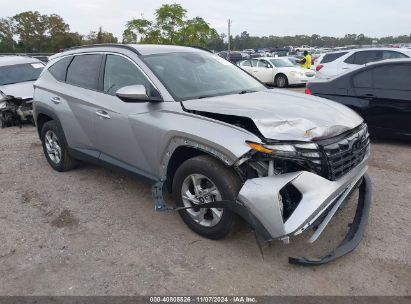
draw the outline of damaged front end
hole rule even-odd
[[[369,136],[366,125],[362,124],[355,129],[330,139],[317,141],[309,143],[282,143],[270,144],[248,143],[252,149],[250,153],[241,160],[239,165],[244,175],[245,182],[238,196],[237,203],[245,207],[258,221],[264,227],[265,231],[261,233],[266,241],[277,240],[289,241],[290,237],[297,235],[311,228],[316,229],[308,242],[314,242],[324,230],[326,226],[337,211],[349,197],[352,192],[359,188],[360,192],[356,215],[345,240],[335,251],[326,255],[319,259],[295,258],[290,258],[289,262],[294,264],[311,265],[316,265],[328,262],[353,250],[359,242],[367,222],[370,199],[370,181],[366,174],[370,150],[369,145]]]
[[[2,128],[16,126],[22,127],[22,124],[28,122],[34,125],[32,99],[28,99],[16,98],[12,96],[6,95],[0,91],[0,119]]]
[[[236,161],[233,165],[242,177],[244,183],[235,202],[223,201],[202,204],[196,208],[227,208],[243,217],[253,228],[258,236],[266,241],[281,240],[288,243],[291,237],[295,236],[312,228],[315,230],[308,242],[315,242],[337,211],[341,208],[355,190],[359,189],[360,193],[356,215],[347,236],[338,248],[318,259],[298,258],[290,258],[289,262],[293,264],[308,265],[319,265],[333,260],[353,250],[359,243],[367,223],[371,196],[370,181],[366,173],[368,166],[368,160],[370,152],[369,137],[366,124],[362,124],[356,128],[329,139],[310,142],[276,142],[272,144],[247,142],[251,150]],[[161,182],[153,188],[153,194],[156,200],[158,210],[168,210],[161,198]],[[173,210],[191,208],[182,207]]]

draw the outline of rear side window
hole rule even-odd
[[[251,62],[249,61],[245,61],[240,65],[243,66],[247,66],[251,67]]]
[[[400,65],[399,63],[394,65],[389,65],[378,67],[373,70],[374,88],[378,89],[401,90],[411,90],[411,64],[406,64]]]
[[[257,67],[265,68],[269,65],[268,64],[267,62],[263,60],[259,60],[257,64]]]
[[[98,81],[101,63],[102,59],[102,55],[96,54],[91,54],[89,55],[79,55],[75,56],[69,66],[67,71],[66,82],[70,84],[82,87],[87,89],[98,90]]]
[[[347,63],[351,64],[362,65],[371,62],[376,61],[380,59],[381,55],[380,51],[374,50],[376,51],[360,51],[356,52],[347,58],[344,62]]]
[[[253,67],[257,67],[258,65],[259,60],[253,59],[252,58],[251,63]]]
[[[324,63],[328,63],[333,61],[348,53],[349,52],[339,52],[337,53],[331,53],[325,54],[322,60],[321,61],[322,65]]]
[[[67,68],[71,61],[73,57],[71,56],[67,57],[66,57],[58,61],[49,68],[48,70],[53,76],[56,80],[64,82],[66,77]]]
[[[354,75],[353,78],[353,83],[354,87],[359,88],[371,88],[372,86],[372,70],[368,70],[364,71]]]

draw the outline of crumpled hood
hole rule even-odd
[[[27,81],[29,82],[24,82],[6,85],[0,86],[0,90],[6,95],[12,96],[16,98],[27,99],[33,99],[34,89],[33,87],[34,81]]]
[[[285,140],[311,141],[313,139],[320,139],[332,137],[359,126],[363,121],[361,117],[353,111],[347,107],[332,101],[321,98],[294,92],[276,89],[270,89],[258,92],[245,94],[237,94],[184,101],[184,107],[188,110],[198,111],[245,117],[252,119],[263,136],[268,139]]]

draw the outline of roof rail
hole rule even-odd
[[[114,47],[126,49],[131,51],[135,53],[140,56],[141,54],[134,48],[128,45],[124,44],[107,43],[105,44],[99,44],[83,45],[67,48],[62,51],[66,51],[80,49],[87,48],[106,47]]]

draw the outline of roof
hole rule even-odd
[[[145,44],[131,44],[127,46],[130,46],[137,50],[142,56],[148,55],[165,53],[178,52],[203,52],[204,50],[200,48],[184,46],[168,45]]]
[[[34,58],[23,56],[8,55],[6,56],[0,56],[0,66],[5,66],[21,64],[34,63],[36,63],[41,62],[41,61],[35,58]]]
[[[361,65],[361,67],[365,67],[377,65],[390,64],[408,63],[411,63],[411,58],[401,58],[399,59],[388,59],[377,61],[370,62],[364,65]]]
[[[348,52],[367,51],[380,51],[378,50],[387,51],[394,51],[401,52],[410,53],[410,49],[404,48],[398,48],[380,47],[376,47],[374,48],[363,48],[347,49],[343,49],[325,53],[326,54],[339,53],[343,52],[348,53]]]
[[[92,45],[86,45],[69,48],[64,51],[64,52],[53,55],[50,59],[53,59],[60,56],[68,54],[75,54],[82,51],[88,51],[92,52],[100,50],[104,50],[107,51],[115,49],[124,49],[135,52],[138,55],[143,55],[141,56],[149,55],[166,53],[177,52],[202,52],[206,51],[209,52],[208,50],[198,47],[180,46],[170,45],[144,44],[96,44]]]
[[[411,63],[411,58],[403,58],[399,59],[388,59],[377,61],[371,62],[364,65],[360,65],[351,69],[346,70],[342,73],[325,78],[316,78],[315,77],[314,82],[324,82],[331,81],[333,80],[352,73],[362,71],[371,67],[382,65],[391,64]]]

